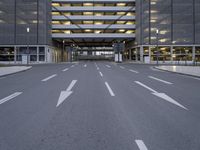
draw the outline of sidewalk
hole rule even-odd
[[[193,76],[200,77],[200,67],[198,66],[157,66],[159,67],[154,67],[161,70],[163,70],[173,72],[183,74],[189,75]]]
[[[11,66],[9,67],[0,67],[0,77],[3,76],[9,75],[12,74],[19,72],[25,71],[31,68],[31,66],[26,67],[28,66]]]

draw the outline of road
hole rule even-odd
[[[76,63],[38,65],[27,71],[0,78],[0,150],[200,150],[200,144],[200,80],[192,77],[160,71],[155,69],[150,65],[134,64],[127,63],[117,64],[110,62],[88,62]]]

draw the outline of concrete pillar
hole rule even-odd
[[[37,62],[39,62],[39,47],[37,45]]]
[[[149,48],[149,54],[150,64],[151,62],[151,47],[149,46],[148,50]]]
[[[138,61],[138,48],[135,48],[135,61]]]
[[[140,48],[140,61],[143,62],[144,60],[143,61],[144,50],[142,45]]]
[[[129,50],[129,59],[131,62],[132,58],[132,53],[130,48]]]
[[[14,62],[16,65],[17,59],[17,54],[16,45],[14,48]]]
[[[195,64],[196,54],[196,48],[197,47],[193,46],[192,51],[192,60],[193,64]]]
[[[170,50],[171,58],[171,63],[173,63],[173,46],[170,46]]]

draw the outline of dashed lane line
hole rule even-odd
[[[22,94],[22,92],[16,92],[0,100],[0,104],[2,104],[12,99],[13,99],[18,96]]]
[[[147,76],[150,78],[163,83],[167,84],[172,85],[173,83],[160,79],[152,76]]]
[[[142,140],[135,140],[136,143],[139,149],[140,150],[148,150],[148,149]]]
[[[57,76],[57,74],[54,74],[50,76],[40,81],[45,82]]]
[[[115,95],[113,91],[107,82],[105,82],[105,84],[110,94],[110,95],[114,97]]]

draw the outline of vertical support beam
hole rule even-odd
[[[14,61],[15,65],[17,61],[17,53],[16,46],[14,46]]]
[[[196,51],[195,53],[196,50],[196,47],[194,46],[193,45],[192,52],[192,61],[195,66],[196,55]]]
[[[133,50],[129,49],[129,59],[131,62],[132,58],[132,52],[131,51]]]
[[[149,48],[149,54],[150,64],[151,62],[151,47],[149,46],[148,50]]]
[[[173,46],[170,46],[170,50],[171,58],[171,63],[173,63]]]
[[[37,62],[39,62],[39,47],[37,45]]]
[[[140,61],[143,62],[144,60],[143,61],[144,50],[142,45],[140,48]]]
[[[137,63],[138,59],[138,47],[136,47],[135,50],[135,60]]]

